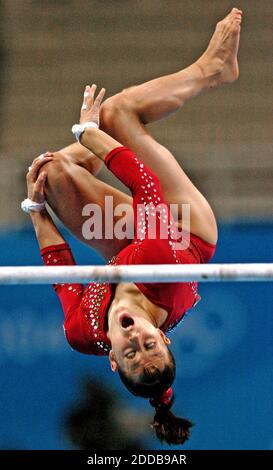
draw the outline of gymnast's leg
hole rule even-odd
[[[191,203],[191,231],[214,244],[217,236],[217,228],[213,213],[208,203],[187,177],[170,152],[154,140],[143,124],[160,119],[182,107],[185,101],[195,96],[202,91],[221,84],[234,81],[238,76],[237,53],[238,49],[241,15],[238,10],[233,10],[217,27],[208,48],[200,59],[190,67],[175,74],[157,79],[125,91],[106,101],[103,107],[102,120],[102,127],[125,145],[130,146],[160,177],[164,193],[169,203]],[[57,215],[72,232],[78,238],[98,250],[108,259],[129,243],[130,240],[98,240],[86,240],[82,233],[82,226],[85,219],[82,215],[82,207],[91,202],[97,203],[104,209],[104,195],[112,195],[115,208],[119,203],[131,204],[131,197],[99,180],[94,176],[100,171],[101,162],[85,148],[75,143],[55,153],[55,160],[48,164],[48,179],[46,188],[47,200]]]
[[[109,204],[113,205],[113,211],[121,204],[126,204],[126,213],[128,217],[128,225],[133,223],[132,197],[98,179],[95,175],[100,171],[102,163],[98,158],[77,142],[53,154],[54,156],[53,161],[44,165],[43,169],[46,169],[48,175],[45,188],[47,201],[54,212],[67,228],[81,241],[87,244],[98,251],[108,260],[118,253],[119,251],[130,243],[130,239],[126,238],[122,239],[116,236],[113,230],[113,237],[109,239],[105,239],[105,211],[106,213],[105,197],[110,196]],[[101,210],[101,216],[97,222],[98,223],[102,222],[102,235],[91,239],[87,238],[89,234],[94,228],[83,230],[84,224],[89,218],[85,212],[83,215],[83,208],[91,203],[96,204]],[[124,216],[124,212],[113,216],[113,227]],[[90,212],[90,217],[94,215]]]
[[[213,212],[208,202],[188,178],[171,153],[152,138],[145,125],[150,122],[163,118],[181,108],[185,102],[205,90],[235,81],[238,77],[238,64],[237,60],[242,12],[234,8],[217,26],[207,49],[204,53],[194,64],[179,72],[153,80],[138,86],[132,87],[105,101],[102,110],[102,128],[123,144],[133,149],[139,156],[160,178],[163,191],[167,202],[179,204],[190,203],[191,207],[191,214],[190,231],[210,243],[215,243],[217,239],[217,226]],[[178,226],[185,228],[182,220],[180,218]]]

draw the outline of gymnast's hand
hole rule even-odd
[[[53,159],[53,154],[49,152],[36,158],[34,160],[32,164],[29,168],[29,170],[26,176],[28,194],[28,198],[37,203],[42,203],[45,201],[44,186],[47,176],[47,172],[43,171],[39,172],[43,165],[47,163]]]
[[[84,97],[80,115],[80,125],[91,121],[96,123],[99,128],[99,123],[100,107],[105,94],[105,90],[106,89],[102,88],[94,100],[96,90],[98,86],[94,84],[91,86],[86,86],[84,94]]]

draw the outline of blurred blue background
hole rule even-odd
[[[173,340],[178,372],[175,387],[176,400],[175,411],[189,417],[195,424],[190,441],[185,445],[184,449],[273,449],[273,412],[272,401],[273,379],[273,346],[272,283],[209,283],[198,285],[202,300],[170,336]],[[5,287],[0,288],[1,300],[0,325],[0,365],[1,369],[0,406],[0,447],[23,449],[70,449],[74,446],[64,437],[63,418],[78,399],[79,385],[83,377],[99,377],[104,384],[117,392],[123,408],[151,419],[152,410],[145,400],[133,397],[120,385],[118,377],[110,372],[107,359],[87,357],[71,350],[64,337],[62,327],[62,313],[57,296],[50,286],[23,286]],[[221,224],[218,249],[213,262],[272,262],[272,236],[273,224],[265,223]],[[41,265],[36,241],[32,230],[27,229],[1,234],[1,265]],[[98,264],[103,262],[96,253],[76,241],[66,234],[79,264]],[[161,445],[148,433],[143,438],[143,446],[150,449],[169,448]]]

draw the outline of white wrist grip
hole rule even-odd
[[[41,203],[38,203],[28,198],[21,202],[21,207],[24,212],[28,213],[31,211],[41,212],[42,211],[45,209],[45,202]]]
[[[74,124],[72,127],[72,132],[75,136],[77,141],[79,141],[80,137],[87,127],[88,128],[97,128],[99,127],[97,123],[91,121],[83,124]]]

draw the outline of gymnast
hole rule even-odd
[[[110,265],[135,264],[184,264],[207,263],[214,255],[217,239],[217,225],[211,206],[190,180],[169,151],[153,139],[146,127],[148,123],[158,120],[181,108],[187,100],[206,90],[235,81],[239,75],[237,58],[242,11],[235,8],[218,24],[207,48],[199,59],[186,69],[125,90],[102,103],[105,91],[101,90],[96,96],[96,85],[86,86],[79,124],[73,127],[77,142],[55,153],[49,152],[35,159],[27,174],[28,199],[22,202],[22,208],[31,216],[45,265],[75,265],[70,248],[54,224],[45,207],[45,199],[55,213],[74,235],[100,252]],[[109,355],[111,369],[118,372],[123,383],[132,394],[148,398],[155,411],[153,426],[158,438],[170,444],[183,444],[189,437],[192,424],[189,420],[174,416],[170,410],[173,403],[172,383],[175,377],[175,360],[169,348],[171,342],[167,335],[200,299],[195,282],[178,283],[91,283],[86,287],[79,284],[59,284],[53,286],[63,307],[65,335],[72,348],[84,354]],[[85,220],[81,210],[91,202],[96,204],[105,212],[105,196],[112,196],[114,208],[124,203],[131,209],[129,213],[134,229],[132,238],[115,236],[111,241],[106,238],[104,224],[102,236],[88,240],[84,237],[82,227]],[[97,176],[103,164],[131,191],[129,195],[101,181]],[[183,220],[181,210],[176,221],[170,210],[171,204],[190,204],[190,221]],[[191,234],[187,246],[183,245],[181,233]],[[114,225],[122,220],[122,213],[113,215]],[[149,224],[154,224],[156,236],[150,237]],[[166,228],[164,237],[160,236],[162,225]]]

